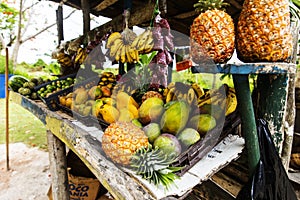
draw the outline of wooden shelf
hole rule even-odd
[[[228,164],[233,160],[238,158],[244,147],[244,139],[236,135],[230,135],[225,138],[217,145],[202,159],[179,179],[175,181],[176,186],[172,187],[167,191],[161,186],[157,187],[136,175],[127,169],[117,166],[106,158],[101,148],[101,140],[103,132],[100,127],[88,127],[67,115],[59,111],[54,112],[49,110],[43,102],[31,100],[15,92],[10,92],[10,100],[20,105],[28,110],[43,122],[48,130],[76,154],[92,172],[106,189],[117,199],[163,199],[169,197],[174,197],[178,199],[182,198],[191,191],[193,187],[207,180],[217,172]],[[61,165],[61,159],[52,160],[52,165]],[[49,152],[51,155],[53,152]]]

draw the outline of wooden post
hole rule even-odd
[[[254,112],[251,95],[249,86],[249,82],[248,75],[240,75],[234,74],[233,77],[234,85],[236,92],[239,112],[241,113],[241,118],[242,132],[245,138],[246,145],[248,157],[249,173],[250,176],[252,176],[255,170],[260,158],[260,151],[258,141],[256,122],[254,114]]]
[[[83,14],[83,35],[87,34],[90,30],[90,5],[88,0],[81,0],[81,6]]]
[[[295,83],[296,75],[294,74],[287,74],[289,75],[288,88],[287,101],[286,105],[288,105],[286,108],[285,116],[284,131],[284,136],[283,147],[282,151],[281,158],[283,165],[287,171],[289,167],[290,159],[292,150],[292,146],[294,133],[294,128],[296,115],[295,102]]]
[[[256,109],[257,117],[262,118],[267,122],[270,131],[275,145],[278,151],[279,155],[281,155],[282,151],[284,136],[284,131],[285,117],[284,117],[287,105],[286,104],[287,100],[288,86],[288,74],[282,74],[268,75],[260,74],[257,79],[257,102]]]
[[[5,89],[6,107],[6,168],[8,172],[9,168],[9,98],[8,83],[9,65],[9,58],[8,53],[8,49],[6,46],[6,58],[5,75]]]
[[[58,36],[58,43],[59,45],[62,43],[60,42],[64,40],[63,27],[63,9],[61,3],[58,7],[58,9],[56,11],[56,20],[57,24]]]
[[[49,155],[50,165],[50,169],[52,181],[52,194],[53,200],[68,200],[70,199],[68,182],[67,167],[66,153],[65,144],[61,141],[54,135],[52,133],[50,130],[47,130],[47,139]]]

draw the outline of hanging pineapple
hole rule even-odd
[[[290,23],[289,0],[278,0],[274,1],[266,0],[245,0],[243,6],[237,25],[237,55],[240,60],[246,62],[254,62],[269,61],[273,62],[280,61],[284,61],[291,56],[292,50],[292,36],[290,30]]]
[[[196,18],[194,20],[190,30],[190,34],[191,56],[194,62],[199,63],[207,60],[207,56],[211,57],[215,63],[224,63],[230,59],[234,51],[235,41],[234,24],[232,19],[230,15],[225,12],[226,11],[221,10],[223,6],[228,5],[221,0],[200,0],[194,6],[201,14]]]

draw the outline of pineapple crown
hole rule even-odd
[[[130,167],[136,174],[140,175],[151,183],[151,181],[155,185],[161,184],[168,189],[170,185],[174,182],[175,179],[180,178],[174,173],[182,169],[182,167],[173,167],[169,166],[176,160],[176,154],[166,154],[157,148],[152,149],[152,145],[149,145],[147,148],[143,147],[137,150],[135,154],[131,158]]]
[[[217,9],[222,10],[224,6],[228,6],[229,4],[222,1],[224,0],[198,0],[198,3],[194,4],[194,8],[196,8],[195,10],[200,13],[204,12],[208,10]]]

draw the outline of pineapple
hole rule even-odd
[[[144,132],[144,131],[130,122],[116,122],[109,125],[104,132],[102,139],[102,148],[106,155],[114,161],[114,162],[130,168],[137,174],[143,176],[141,177],[152,182],[156,185],[161,184],[167,187],[178,177],[173,173],[181,169],[181,167],[170,167],[169,165],[174,162],[176,158],[174,154],[166,154],[158,149],[152,149],[152,148],[148,141],[148,138]]]
[[[153,97],[157,97],[161,99],[163,99],[163,97],[159,92],[155,91],[147,91],[142,97],[142,102],[143,102],[147,99]]]
[[[234,24],[231,16],[221,9],[223,6],[228,5],[222,1],[224,0],[199,0],[199,2],[193,6],[200,12],[202,13],[196,18],[194,20],[190,30],[190,34],[191,56],[193,61],[197,63],[204,62],[205,60],[212,59],[216,63],[224,63],[229,60],[232,56],[234,51],[235,41]]]
[[[107,156],[117,163],[123,165],[129,165],[131,156],[139,149],[143,147],[147,147],[149,143],[148,138],[144,132],[139,128],[130,122],[116,122],[110,124],[105,130],[102,139],[102,148]]]
[[[290,23],[289,0],[283,0],[270,1],[264,0],[245,0],[243,6],[237,25],[237,55],[240,60],[246,62],[253,62],[268,61],[273,62],[280,61],[284,61],[290,57],[292,52],[292,36],[290,30]]]

